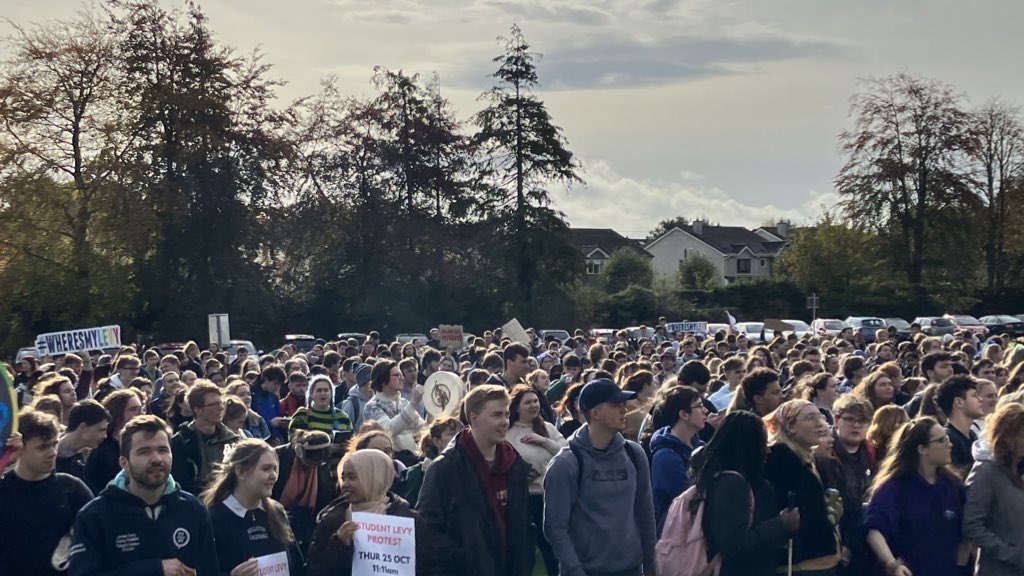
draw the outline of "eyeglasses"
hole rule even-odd
[[[861,426],[865,426],[869,425],[871,421],[868,419],[852,417],[853,416],[843,416],[839,418],[839,419],[844,421],[851,425]]]
[[[701,402],[693,404],[690,408],[692,412],[692,410],[697,410],[704,409],[704,406],[702,402]]]
[[[213,402],[205,404],[200,406],[200,408],[221,407],[225,406],[223,401],[215,401],[217,402]]]

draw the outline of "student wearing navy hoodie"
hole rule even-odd
[[[75,525],[68,572],[70,576],[142,575],[213,576],[218,575],[218,560],[210,514],[195,496],[181,490],[170,475],[172,456],[170,445],[171,431],[166,423],[155,416],[143,414],[129,421],[122,432],[120,442],[122,470],[108,486],[79,513]]]
[[[651,440],[651,471],[657,535],[660,537],[671,502],[692,484],[689,474],[690,461],[693,451],[704,444],[699,435],[704,426],[708,414],[698,391],[690,386],[673,386],[662,394],[655,406],[653,419],[656,430]]]

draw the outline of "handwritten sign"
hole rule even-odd
[[[354,512],[351,519],[360,525],[354,536],[354,549],[352,574],[379,574],[393,576],[415,576],[415,528],[413,519],[401,517],[358,512]]]
[[[463,345],[463,325],[441,325],[438,327],[439,333],[439,341],[442,348],[462,349]]]
[[[112,348],[118,348],[121,344],[121,331],[119,326],[110,326],[80,329],[38,335],[35,342],[37,351],[41,357],[71,353],[83,350],[88,350]]]
[[[289,567],[288,556],[287,552],[279,552],[279,553],[263,556],[256,559],[258,563],[258,576],[290,576]]]
[[[679,332],[686,333],[707,333],[708,327],[708,322],[673,322],[665,325],[666,332],[669,334],[675,334]]]

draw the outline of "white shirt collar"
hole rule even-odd
[[[242,505],[233,494],[224,500],[225,506],[240,518],[244,518],[249,510]],[[257,508],[264,509],[262,501],[258,504]]]

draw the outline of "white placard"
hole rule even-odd
[[[37,335],[35,345],[40,358],[48,356],[64,354],[87,350],[118,348],[121,344],[121,330],[119,326],[110,326],[80,329]]]
[[[274,554],[263,556],[257,558],[258,566],[258,576],[290,576],[288,555],[285,551]]]
[[[519,321],[515,317],[501,327],[503,336],[509,338],[513,341],[522,343],[527,345],[531,345],[531,340],[528,334]]]
[[[359,526],[354,535],[354,549],[352,574],[365,575],[381,574],[391,576],[415,576],[415,526],[412,518],[353,512],[352,518]]]
[[[229,314],[208,314],[209,339],[210,343],[215,343],[222,347],[226,346],[231,339],[230,335],[229,318]]]
[[[688,333],[693,333],[706,334],[708,330],[708,322],[674,322],[665,325],[666,332],[669,334],[674,334],[679,332]]]

